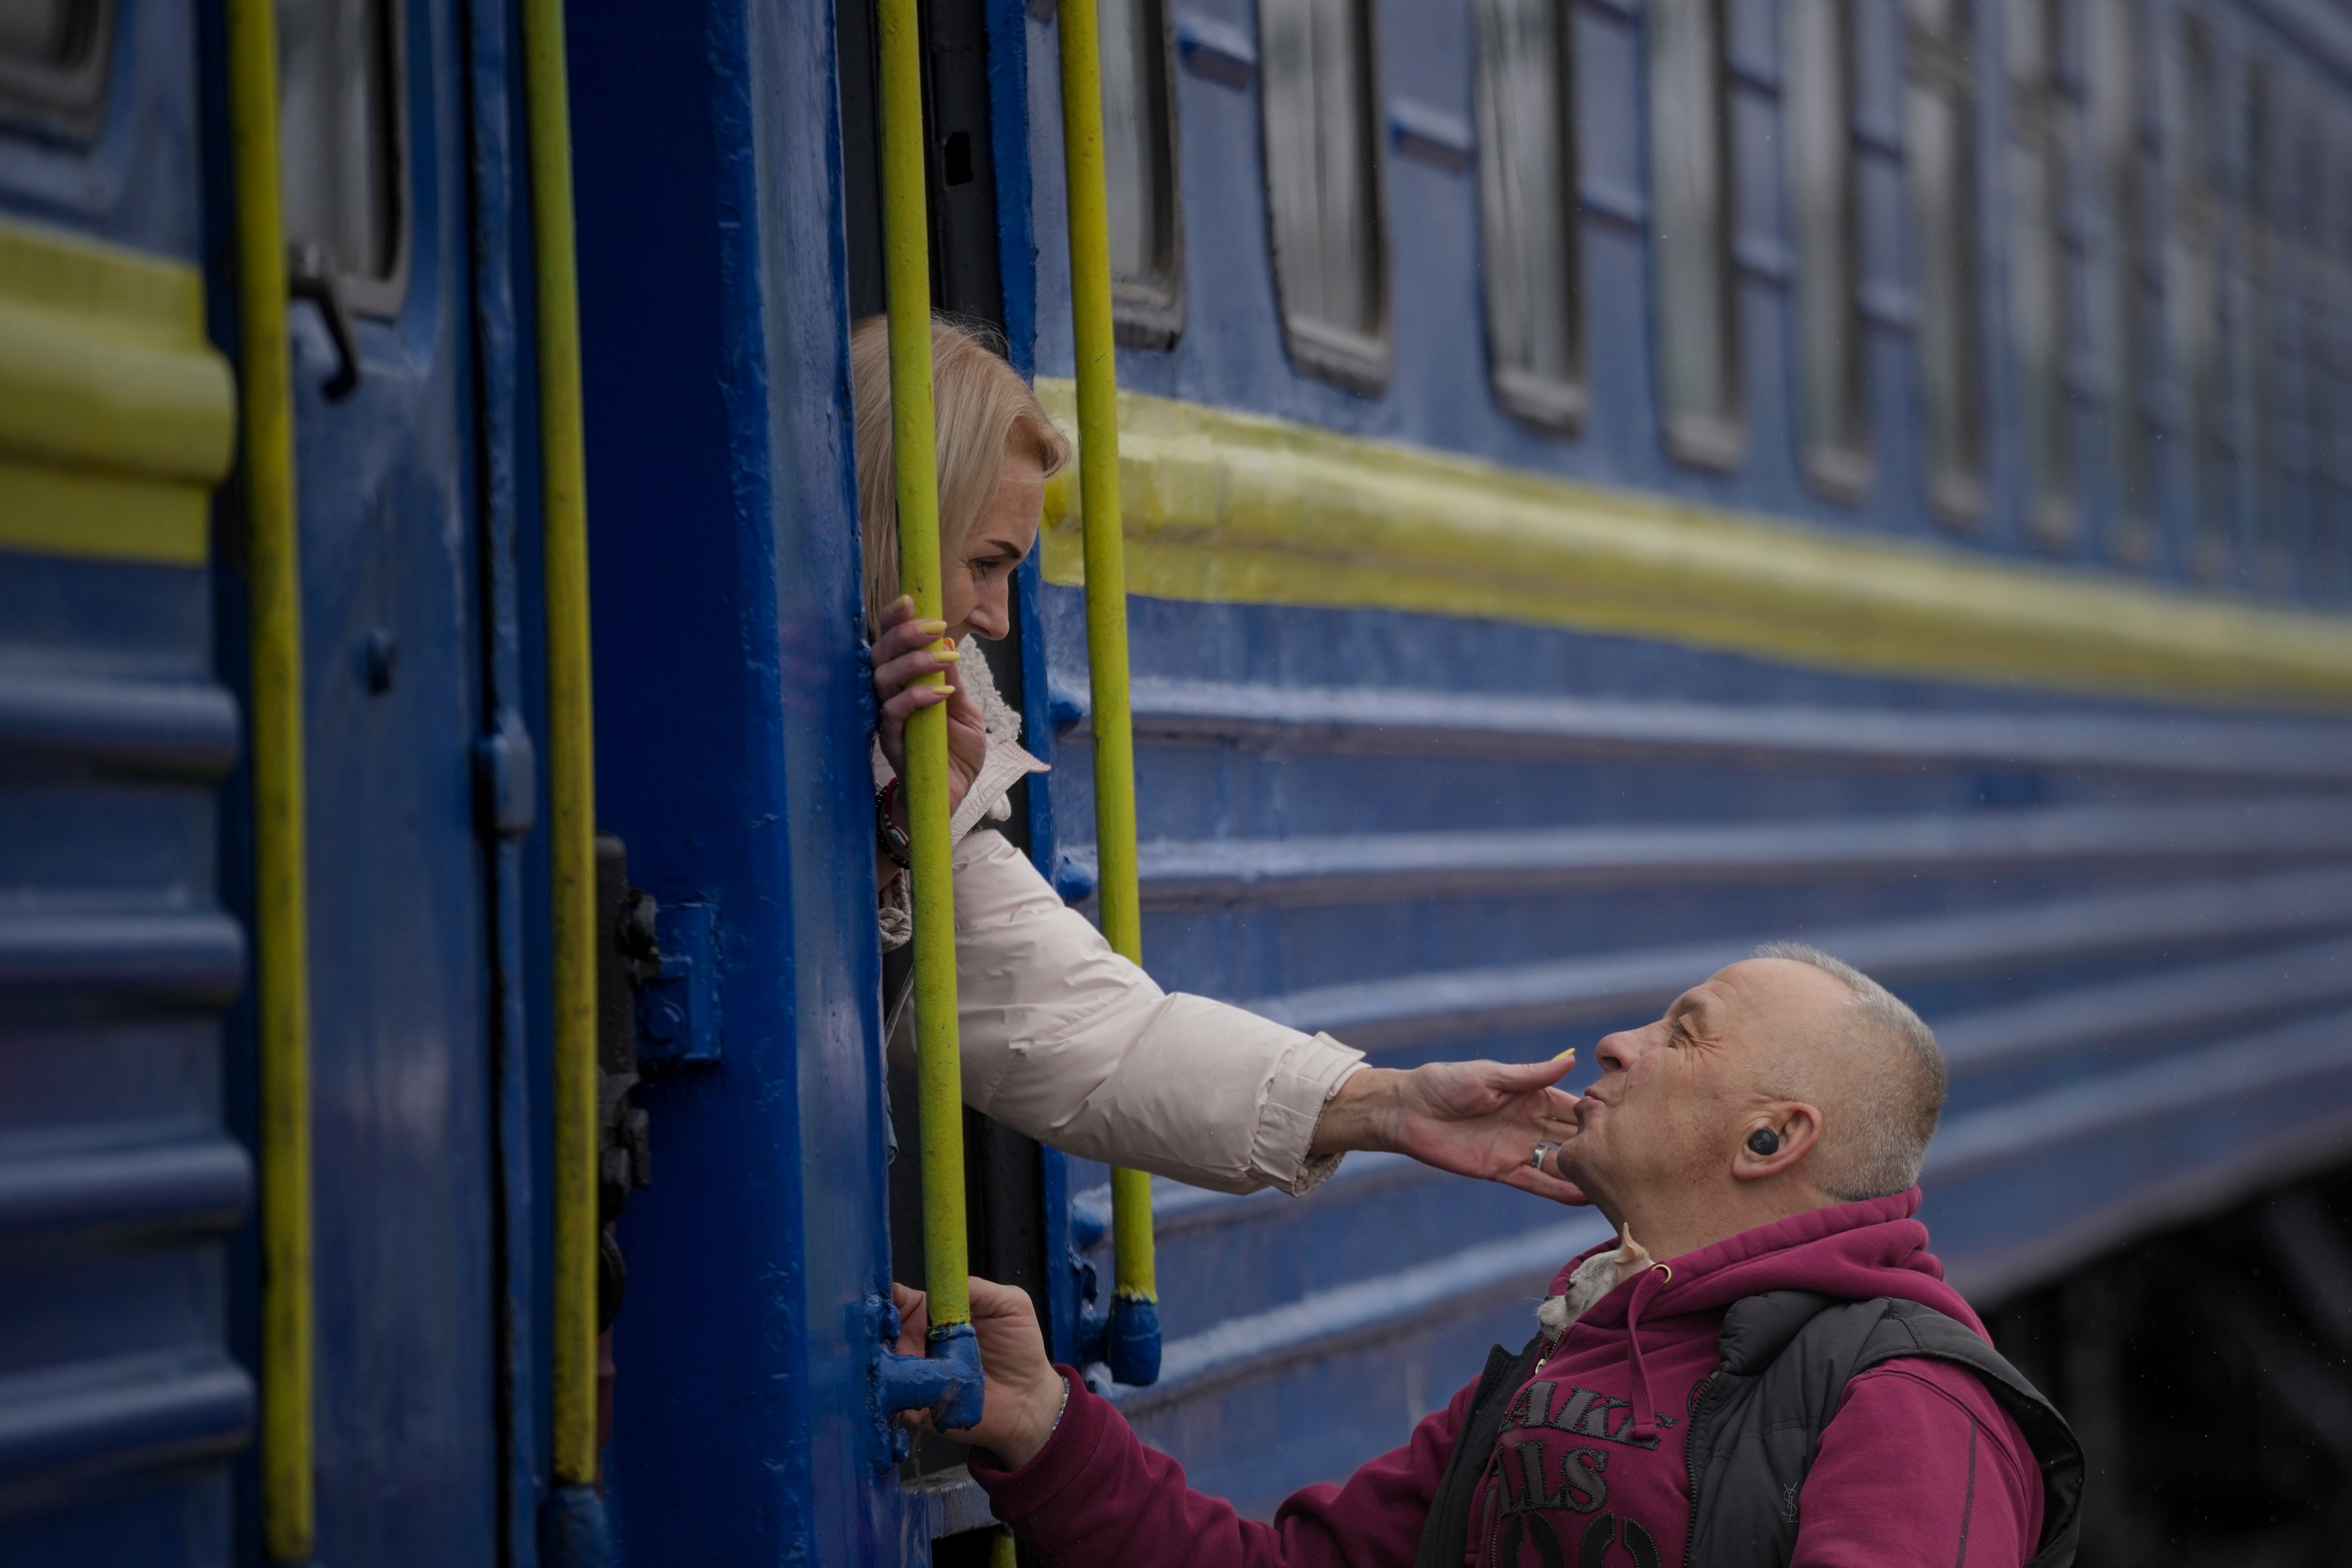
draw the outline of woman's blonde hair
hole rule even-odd
[[[1049,478],[1068,462],[1069,441],[1047,416],[1032,391],[979,329],[935,316],[932,325],[933,373],[941,561],[952,562],[992,498],[1003,460],[1017,440],[1028,442]],[[855,443],[868,637],[876,635],[884,608],[899,595],[898,521],[893,474],[892,406],[887,318],[872,317],[855,324],[851,342]]]

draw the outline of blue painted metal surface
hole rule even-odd
[[[1809,672],[1655,643],[1376,613],[1136,602],[1131,614],[1148,951],[1156,978],[1347,1039],[1388,1067],[1453,1056],[1548,1057],[1627,1026],[1761,939],[1815,940],[1889,982],[1939,1027],[1954,1063],[1953,1103],[1929,1168],[1927,1217],[1958,1281],[1988,1301],[2077,1264],[2100,1247],[2352,1153],[2352,1037],[2345,725]],[[1788,424],[1793,332],[1773,121],[1780,85],[1769,7],[1734,7],[1733,70],[1748,459],[1728,476],[1675,466],[1658,439],[1650,352],[1639,14],[1591,3],[1574,9],[1591,414],[1577,438],[1550,439],[1503,415],[1486,384],[1472,169],[1447,157],[1392,156],[1386,168],[1396,367],[1386,396],[1361,399],[1288,364],[1268,267],[1251,9],[1202,0],[1175,21],[1189,329],[1171,352],[1122,351],[1122,385],[1558,473],[1899,536],[1939,533],[1920,498],[1899,137],[1862,138],[1876,488],[1852,508],[1806,484]],[[1231,1199],[1160,1184],[1164,1364],[1158,1386],[1118,1392],[1127,1413],[1202,1486],[1263,1515],[1295,1486],[1343,1475],[1451,1395],[1493,1341],[1521,1342],[1542,1279],[1603,1231],[1591,1217],[1360,1155],[1309,1199]],[[1471,117],[1472,30],[1458,11],[1379,7],[1382,118],[1406,141]],[[1039,786],[1061,838],[1051,875],[1074,900],[1091,891],[1083,700],[1054,703],[1055,772]],[[2011,381],[1991,354],[1995,522],[1960,547],[2024,554]],[[1044,587],[1027,647],[1056,694],[1086,689],[1079,595]],[[1052,25],[1031,24],[1031,160],[1059,165]],[[1040,247],[1038,371],[1068,374],[1067,288],[1059,250]],[[1865,24],[1864,129],[1898,120],[1896,30]],[[2232,25],[2234,44],[2274,50],[2316,16],[2266,9]],[[1100,1236],[1101,1168],[1070,1163],[1071,1234]],[[1999,170],[2006,95],[1997,83],[1979,99],[1980,170]],[[1986,174],[1987,279],[1998,324],[2000,187]],[[2152,1131],[2196,1105],[2197,1137],[2169,1145]],[[1059,230],[1059,192],[1040,180],[1034,224]],[[2087,453],[2106,437],[2087,405],[2074,433]],[[2321,561],[2296,597],[2335,593]],[[2114,504],[2094,463],[2092,512]],[[2174,484],[2173,539],[2190,520]]]
[[[850,455],[833,13],[818,1],[581,9],[572,17],[604,817],[687,962],[643,997],[656,1180],[619,1226],[631,1289],[616,1328],[611,1538],[582,1495],[548,1495],[545,1454],[544,841],[533,829],[541,789],[530,315],[512,97],[513,16],[499,0],[406,0],[413,210],[409,297],[398,323],[362,323],[362,389],[327,405],[326,334],[296,306],[305,542],[311,588],[323,1561],[914,1563],[983,1520],[972,1488],[892,1474],[877,957]],[[1954,1070],[1926,1213],[1957,1279],[1991,1300],[2087,1252],[2352,1152],[2352,727],[1798,670],[1661,644],[1375,612],[1134,602],[1148,950],[1162,982],[1331,1030],[1383,1066],[1442,1056],[1538,1056],[1648,1016],[1666,997],[1761,938],[1796,935],[1886,979],[1938,1027]],[[242,668],[235,574],[0,557],[0,1561],[253,1560],[228,1458],[245,1439],[248,1092],[236,701],[215,672]],[[1646,298],[1639,13],[1591,0],[1575,9],[1584,279],[1594,398],[1583,433],[1558,440],[1495,407],[1480,327],[1469,29],[1457,7],[1380,9],[1396,341],[1391,392],[1366,401],[1293,373],[1265,258],[1255,19],[1242,0],[1178,9],[1179,166],[1185,203],[1187,331],[1171,352],[1125,351],[1127,386],[1824,524],[1922,536],[1893,26],[1869,22],[1860,140],[1878,489],[1848,509],[1805,485],[1780,390],[1789,383],[1789,267],[1771,135],[1780,79],[1768,7],[1734,7],[1749,462],[1730,476],[1678,468],[1655,435]],[[1340,1475],[1443,1402],[1496,1340],[1517,1342],[1535,1291],[1560,1259],[1600,1237],[1595,1218],[1391,1158],[1356,1156],[1305,1200],[1202,1193],[1161,1183],[1160,1378],[1117,1395],[1198,1484],[1262,1513],[1295,1485]],[[0,134],[0,211],[191,259],[226,219],[213,154],[197,131],[216,11],[124,0],[103,129],[88,147]],[[988,0],[1000,266],[1014,360],[1068,371],[1052,7]],[[1056,766],[1027,795],[1032,852],[1066,897],[1091,892],[1083,630],[1076,595],[1021,576],[1028,744]],[[1047,1151],[1047,1323],[1057,1351],[1113,1363],[1086,1288],[1108,1274],[1102,1171]],[[2301,48],[2352,69],[2352,37],[2314,0],[2263,0],[2226,15],[2232,47]],[[2021,510],[2014,454],[1994,445],[1997,518]],[[1979,120],[1990,193],[2005,116],[1997,84]],[[398,649],[390,691],[371,692],[365,649]],[[1994,525],[1961,548],[2022,552],[2017,531]],[[1991,376],[1993,427],[2011,424],[2010,382]]]
[[[246,977],[245,937],[224,906],[215,803],[238,754],[238,706],[215,676],[208,571],[0,552],[0,1562],[35,1563],[124,1561],[208,1565],[227,1560],[232,1460],[254,1421],[254,1383],[234,1357],[228,1244],[252,1203],[253,1166],[224,1119],[223,1016]],[[201,259],[204,209],[197,174],[192,16],[184,5],[121,6],[104,124],[89,142],[0,135],[0,214],[186,261]]]
[[[846,420],[846,329],[830,9],[811,0],[766,6],[614,7],[574,12],[571,39],[580,210],[603,826],[627,841],[632,876],[664,902],[702,900],[716,910],[726,1010],[724,1058],[715,1069],[665,1073],[643,1091],[657,1142],[655,1186],[633,1198],[620,1228],[633,1285],[614,1336],[616,1428],[609,1491],[622,1552],[645,1561],[900,1562],[901,1511],[887,1479],[892,1440],[875,1386],[870,1298],[887,1292],[870,789]]]

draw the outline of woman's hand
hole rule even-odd
[[[954,1439],[990,1450],[1008,1470],[1026,1464],[1045,1444],[1065,1405],[1065,1384],[1047,1355],[1032,1301],[1024,1290],[973,1277],[967,1283],[984,1375],[983,1415],[978,1426],[947,1432]],[[926,1295],[896,1282],[891,1292],[903,1326],[896,1351],[908,1355],[925,1354],[928,1322]],[[930,1426],[931,1415],[927,1410],[901,1418],[912,1426]]]
[[[952,684],[937,687],[920,684],[921,679],[940,671],[951,675],[961,654],[944,641],[945,622],[916,619],[912,598],[903,595],[884,611],[882,631],[870,648],[874,685],[879,708],[879,740],[886,758],[898,777],[906,777],[905,726],[909,716],[918,710],[946,702],[950,767],[950,811],[955,811],[986,760],[986,736],[978,705],[966,691]],[[899,805],[900,826],[905,827],[902,798]]]
[[[1351,1074],[1327,1105],[1309,1148],[1317,1155],[1360,1149],[1402,1152],[1441,1170],[1503,1183],[1564,1204],[1581,1205],[1590,1201],[1579,1187],[1558,1175],[1549,1157],[1540,1170],[1529,1159],[1540,1143],[1558,1143],[1574,1135],[1576,1097],[1553,1086],[1575,1066],[1572,1050],[1549,1062],[1517,1065],[1482,1061],[1429,1063],[1409,1071],[1364,1068]]]

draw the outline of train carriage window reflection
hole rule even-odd
[[[400,68],[402,34],[395,0],[277,0],[280,62],[280,138],[285,232],[291,246],[319,246],[352,308],[367,314],[391,316],[399,307],[407,246]]]
[[[2087,26],[2089,111],[2095,180],[2103,196],[2093,250],[2093,327],[2108,418],[2109,440],[2116,481],[2114,513],[2105,533],[2108,552],[2125,564],[2146,564],[2153,556],[2157,511],[2156,458],[2144,395],[2158,363],[2152,351],[2161,341],[2161,300],[2146,258],[2151,233],[2152,203],[2141,130],[2144,110],[2142,0],[2092,0]]]
[[[1259,6],[1264,156],[1274,260],[1288,347],[1299,369],[1369,394],[1384,388],[1389,367],[1387,279],[1381,205],[1370,0],[1263,0]]]
[[[2030,540],[2047,548],[2063,547],[2074,535],[2074,458],[2064,364],[2070,338],[2065,250],[2061,237],[2065,195],[2064,150],[2070,139],[2071,100],[2061,79],[2061,14],[2057,0],[2008,0],[2005,32],[2011,85],[2008,162],[2009,321],[2023,454],[2027,460],[2025,529]]]
[[[1479,169],[1486,331],[1498,400],[1513,414],[1558,431],[1574,428],[1584,408],[1570,47],[1572,11],[1565,0],[1475,0]]]
[[[1979,310],[1972,31],[1966,0],[1906,0],[1906,153],[1915,219],[1912,250],[1917,296],[1916,353],[1921,384],[1927,488],[1931,507],[1944,521],[1966,527],[1980,517],[1984,490],[1983,392]]]
[[[2225,563],[2231,508],[2229,494],[2220,326],[2221,196],[2216,164],[2224,153],[2219,141],[2218,85],[2211,42],[2202,25],[2192,18],[2184,22],[2180,37],[2180,88],[2175,106],[2175,134],[2169,139],[2175,182],[2168,285],[2173,359],[2179,382],[2181,441],[2193,476],[2190,565],[2200,576],[2218,576]]]
[[[1841,499],[1858,499],[1871,479],[1864,337],[1859,309],[1861,267],[1852,124],[1854,115],[1853,0],[1788,0],[1785,110],[1790,152],[1800,345],[1799,431],[1806,470],[1816,484]]]
[[[1110,255],[1116,326],[1121,341],[1150,347],[1167,347],[1181,333],[1183,322],[1180,223],[1172,119],[1171,56],[1167,9],[1160,0],[1108,0],[1097,9]]]
[[[86,137],[98,130],[105,71],[112,33],[112,0],[0,0],[0,125],[20,124],[54,133]]]
[[[1656,0],[1648,12],[1655,317],[1659,379],[1667,445],[1676,458],[1716,468],[1738,462],[1742,447],[1736,283],[1731,262],[1732,195],[1729,171],[1725,29],[1721,0]]]

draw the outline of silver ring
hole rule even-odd
[[[1530,1167],[1539,1172],[1543,1169],[1547,1155],[1559,1147],[1559,1143],[1539,1140],[1536,1143],[1528,1160]]]

